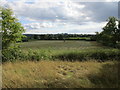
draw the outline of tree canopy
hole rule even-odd
[[[114,17],[109,17],[107,21],[108,21],[106,25],[106,26],[103,27],[103,31],[99,33],[96,34],[97,37],[96,38],[98,39],[96,40],[106,45],[113,46],[114,46],[118,43],[120,42],[120,20]]]
[[[16,42],[21,41],[21,39],[25,36],[21,34],[26,30],[24,28],[18,20],[13,13],[13,11],[11,9],[7,8],[5,8],[1,7],[0,11],[1,11],[0,15],[1,19],[0,23],[2,26],[1,32],[2,34],[2,49],[8,49],[9,47],[13,47],[13,48],[17,46]]]

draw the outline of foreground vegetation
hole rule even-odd
[[[18,62],[18,61],[13,63],[9,62],[4,63],[3,66],[3,88],[114,88],[118,86],[117,84],[118,80],[117,63],[116,61],[109,61],[101,63],[94,61],[80,62],[54,61],[47,61],[41,60],[43,61],[35,62],[28,61],[22,62]]]

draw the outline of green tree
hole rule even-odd
[[[120,42],[120,20],[118,20],[118,28],[116,32],[116,36],[117,42]]]
[[[116,40],[117,41],[115,34],[116,36],[117,28],[117,24],[116,23],[117,19],[114,17],[109,17],[108,22],[104,28],[103,29],[103,33],[102,31],[103,35],[104,39],[103,37],[104,42],[116,44]]]
[[[2,47],[3,51],[5,49],[7,49],[11,47],[13,48],[18,46],[17,43],[17,42],[22,40],[22,38],[26,36],[22,35],[22,34],[25,30],[22,26],[20,22],[18,20],[14,15],[12,10],[8,8],[2,8],[0,9],[1,13],[0,15],[1,19],[1,23],[2,27],[1,31],[2,35]]]
[[[106,24],[107,25],[103,27],[103,31],[95,36],[97,36],[97,41],[98,41],[106,45],[115,46],[119,40],[120,31],[119,26],[120,28],[120,21],[118,22],[118,20],[114,17],[109,17],[107,21],[109,22]],[[117,27],[117,22],[119,23]]]

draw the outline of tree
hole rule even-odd
[[[1,13],[0,15],[1,19],[2,31],[1,29],[2,37],[2,49],[4,50],[5,49],[9,49],[7,48],[13,47],[13,48],[17,46],[17,42],[22,40],[22,38],[26,36],[22,35],[22,34],[25,30],[22,26],[20,22],[19,23],[17,18],[16,20],[16,17],[14,15],[12,10],[8,8],[3,8],[3,7],[0,9]]]
[[[102,32],[98,34],[99,33],[96,34],[97,38],[97,42],[98,41],[106,45],[113,46],[115,46],[119,40],[120,30],[119,28],[120,26],[119,27],[120,22],[120,21],[118,22],[118,20],[114,17],[109,17],[107,21],[109,22],[106,24],[107,25],[103,27],[103,31]],[[119,22],[118,26],[117,27],[117,22],[118,24]]]
[[[118,28],[116,32],[116,36],[117,42],[120,42],[120,20],[118,20]]]
[[[117,28],[117,24],[116,23],[117,19],[114,17],[109,17],[108,19],[108,23],[106,25],[103,29],[103,33],[102,31],[103,35],[101,36],[105,37],[102,39],[105,40],[104,42],[116,44],[116,40],[117,41],[115,34],[116,35]]]

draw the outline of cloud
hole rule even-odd
[[[42,0],[38,2],[38,1],[31,3],[26,2],[26,0],[22,0],[22,1],[13,2],[9,2],[8,5],[10,7],[13,9],[16,15],[21,16],[28,18],[33,21],[46,21],[44,20],[55,21],[59,20],[62,21],[74,21],[87,22],[92,20],[96,21],[100,21],[100,22],[104,21],[110,16],[115,16],[119,15],[116,13],[118,12],[117,7],[118,9],[117,3],[101,2],[73,2],[72,0],[68,0],[63,2],[59,2],[60,0],[56,2],[42,2]],[[23,1],[25,2],[22,2]]]
[[[92,21],[98,22],[102,22],[106,20],[109,16],[113,16],[117,17],[118,15],[118,3],[116,2],[98,2],[100,3],[96,2],[92,2],[88,3],[86,2],[84,3],[86,7],[85,6],[84,11],[86,11],[87,15],[91,17],[92,19]]]
[[[40,34],[47,34],[45,33],[50,34],[54,33],[52,34],[62,33],[71,33],[71,34],[75,33],[79,33],[80,35],[80,33],[85,34],[93,34],[98,31],[100,31],[98,32],[102,31],[101,27],[104,27],[106,24],[106,22],[99,23],[91,22],[87,22],[83,25],[79,25],[75,24],[77,25],[69,24],[65,24],[63,25],[62,23],[60,27],[56,27],[57,26],[59,26],[59,24],[55,25],[55,27],[54,26],[50,28],[45,27],[47,28],[36,28],[38,29],[35,28],[27,29],[26,33],[29,34],[29,33]]]
[[[31,32],[32,34],[33,32],[40,33],[54,33],[67,32],[71,33],[90,32],[100,31],[102,27],[98,25],[102,25],[109,16],[115,16],[117,17],[118,13],[117,15],[118,9],[117,11],[118,5],[117,7],[118,3],[116,2],[108,2],[113,0],[104,0],[105,2],[94,2],[96,0],[92,0],[93,2],[85,2],[86,0],[83,2],[80,0],[58,0],[42,0],[38,1],[36,0],[28,2],[28,0],[16,0],[18,1],[13,0],[9,1],[7,0],[3,0],[2,3],[3,6],[7,6],[13,9],[14,12],[20,20],[29,33]]]
[[[26,29],[35,29],[46,28],[50,28],[54,26],[54,24],[52,23],[30,23],[28,24],[24,24],[24,27],[26,27]]]
[[[36,23],[32,23],[24,24],[24,27],[27,29],[35,29],[48,28],[46,29],[50,28],[54,28],[62,26],[66,26],[70,24],[68,24],[63,22],[64,23],[58,22],[59,23],[55,22],[45,22],[39,23],[41,22],[34,22]]]
[[[22,2],[18,1],[20,2],[14,2],[8,3],[8,6],[12,8],[18,16],[22,16],[35,20],[49,20],[54,21],[58,19],[63,20],[77,20],[79,18],[83,19],[85,17],[85,13],[81,12],[83,11],[80,12],[78,11],[85,7],[85,5],[81,5],[70,1],[66,1],[61,3],[62,2],[35,2],[31,4],[25,3],[26,2]]]

